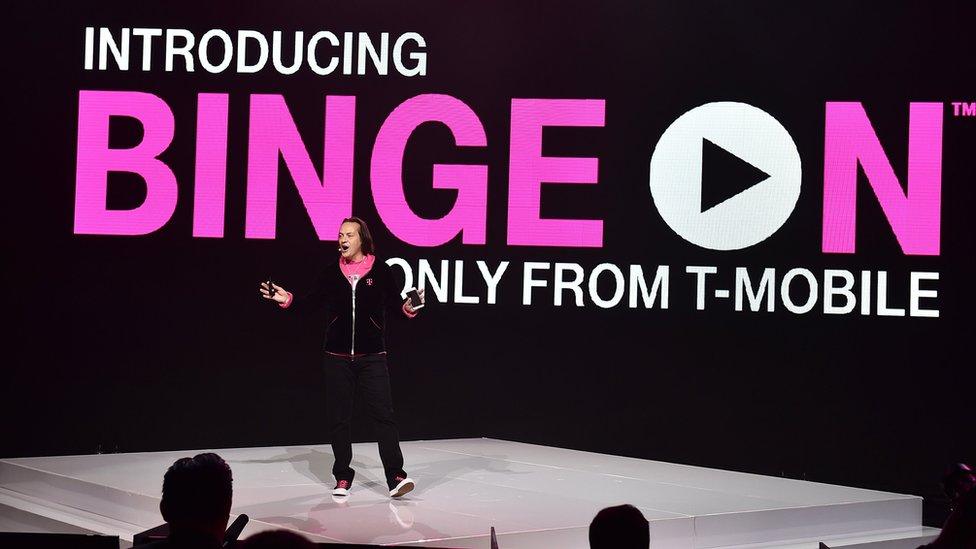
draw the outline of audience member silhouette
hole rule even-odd
[[[286,530],[273,530],[258,533],[251,536],[246,539],[241,543],[237,545],[237,549],[315,549],[316,545],[304,537],[294,532]]]
[[[976,549],[976,472],[966,464],[955,464],[943,479],[943,487],[946,494],[949,498],[952,511],[944,525],[942,531],[936,540],[920,549]]]
[[[164,475],[160,508],[163,517],[171,530],[168,539],[141,546],[150,549],[216,549],[222,546],[228,523],[232,499],[232,474],[229,465],[215,453],[202,453],[191,458],[187,457],[179,459],[171,465]]]
[[[591,549],[647,549],[649,545],[649,525],[647,520],[636,507],[628,504],[602,509],[595,517],[589,526],[589,543]]]

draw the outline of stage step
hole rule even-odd
[[[119,521],[87,511],[70,507],[59,503],[14,492],[0,487],[0,531],[5,532],[89,534],[116,535],[120,537],[120,549],[126,549],[132,546],[132,535],[142,530],[141,527]]]
[[[941,531],[939,528],[926,527],[908,529],[904,532],[896,533],[889,533],[873,536],[862,536],[840,540],[824,540],[824,545],[818,549],[836,549],[916,549],[935,540]]]

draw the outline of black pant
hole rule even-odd
[[[351,422],[354,395],[357,391],[364,400],[368,414],[372,420],[377,438],[380,455],[388,485],[392,488],[395,484],[392,479],[397,476],[407,476],[403,469],[403,458],[400,448],[397,428],[394,419],[389,377],[385,354],[373,354],[352,358],[327,354],[324,363],[327,386],[327,415],[331,436],[331,443],[335,459],[333,474],[337,480],[347,480],[351,482],[356,472],[350,467],[352,457],[351,434]]]

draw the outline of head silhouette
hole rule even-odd
[[[602,509],[591,522],[589,529],[589,541],[591,549],[647,549],[649,545],[649,527],[648,522],[641,512],[634,506],[627,504]]]
[[[246,539],[240,547],[243,549],[314,549],[316,545],[304,537],[297,533],[285,530],[272,530],[258,533],[253,535]]]
[[[166,472],[164,476],[160,509],[164,519],[170,526],[171,534],[176,535],[191,533],[210,536],[222,541],[227,526],[232,500],[232,476],[230,467],[221,457],[213,453],[203,453],[195,456],[178,459]]]

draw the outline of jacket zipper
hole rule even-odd
[[[356,309],[356,285],[359,280],[355,280],[352,285],[352,325],[351,348],[350,355],[355,355],[355,331]]]

